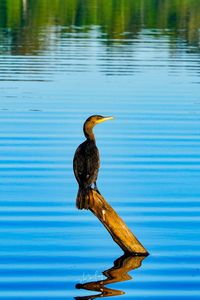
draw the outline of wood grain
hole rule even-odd
[[[102,196],[98,192],[91,188],[89,196],[89,208],[92,213],[97,217],[109,232],[115,242],[121,247],[124,252],[132,253],[134,255],[138,255],[147,256],[148,252],[131,231],[121,218]]]

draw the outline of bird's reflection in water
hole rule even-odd
[[[115,283],[125,281],[132,279],[132,277],[127,273],[130,271],[138,268],[141,266],[143,259],[147,256],[133,256],[129,254],[124,254],[124,255],[120,257],[116,260],[114,262],[114,266],[111,268],[102,272],[102,274],[106,276],[107,277],[106,279],[97,281],[89,282],[82,284],[77,284],[76,287],[78,289],[83,289],[93,291],[100,292],[99,294],[87,296],[80,297],[76,297],[73,299],[80,300],[78,299],[86,300],[98,298],[102,297],[119,296],[124,294],[126,293],[122,291],[109,288],[106,287],[107,284]]]

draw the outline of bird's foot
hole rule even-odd
[[[96,182],[94,184],[94,190],[101,195],[100,191],[98,189]]]

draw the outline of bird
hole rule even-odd
[[[98,173],[100,165],[100,160],[99,151],[96,145],[95,137],[93,131],[94,126],[105,121],[114,119],[110,116],[106,117],[99,115],[92,115],[84,122],[83,129],[84,134],[86,138],[84,142],[79,145],[75,152],[73,160],[73,166],[74,174],[79,186],[78,192],[76,200],[76,207],[79,209],[89,209],[89,194],[93,185],[96,191],[100,194],[99,189],[98,191],[96,180],[97,182]]]

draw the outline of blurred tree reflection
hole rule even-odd
[[[9,40],[5,45],[10,45],[10,49],[5,49],[15,54],[37,54],[37,50],[44,49],[49,43],[48,28],[53,26],[58,25],[57,34],[68,33],[75,33],[80,31],[84,33],[89,32],[94,25],[99,27],[100,33],[104,35],[107,43],[124,43],[124,36],[130,39],[138,35],[142,29],[160,29],[159,34],[164,35],[168,35],[172,38],[181,38],[199,51],[200,6],[199,0],[113,0],[16,0],[0,0],[0,38],[1,44]]]

